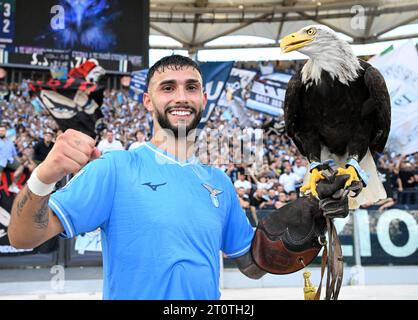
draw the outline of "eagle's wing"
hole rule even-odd
[[[372,134],[373,139],[372,139],[369,147],[372,151],[383,152],[385,146],[389,135],[391,123],[391,103],[390,98],[385,81],[381,73],[376,68],[369,66],[366,70],[364,76],[365,83],[369,91],[370,97],[363,105],[363,110],[368,110],[372,109],[376,117],[376,122],[375,122]]]
[[[300,111],[301,106],[300,97],[300,92],[302,85],[301,72],[298,72],[294,75],[293,75],[288,84],[286,91],[284,105],[284,113],[285,127],[287,135],[291,138],[302,155],[306,156],[306,153],[303,149],[303,144],[298,137],[299,123],[298,115]]]

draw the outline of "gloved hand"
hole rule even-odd
[[[260,219],[253,241],[252,255],[255,262],[260,268],[270,273],[279,274],[285,274],[297,271],[312,262],[321,249],[325,239],[326,222],[324,216],[324,212],[331,210],[337,216],[343,216],[348,214],[348,202],[347,197],[343,198],[338,198],[349,176],[345,175],[338,176],[334,175],[326,179],[320,181],[317,186],[317,189],[320,200],[311,195],[299,198],[292,202],[273,212],[264,218]],[[347,204],[345,207],[345,200]]]
[[[337,175],[337,171],[331,173],[328,175],[324,174],[326,179],[320,181],[317,185],[317,190],[319,199],[319,207],[323,212],[324,215],[327,215],[333,218],[344,218],[348,215],[349,211],[348,202],[348,194],[352,191],[356,192],[359,185],[357,184],[353,184],[348,188],[344,189],[345,183],[349,178],[349,175]]]

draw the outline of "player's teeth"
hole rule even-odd
[[[182,111],[173,111],[172,114],[180,116],[183,116],[190,115],[190,112]]]

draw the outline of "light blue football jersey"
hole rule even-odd
[[[238,198],[229,177],[219,169],[204,165],[195,158],[182,162],[149,142],[145,142],[137,149],[130,151],[116,151],[108,153],[84,167],[64,188],[51,195],[49,205],[60,220],[65,230],[63,236],[70,238],[101,227],[104,278],[103,299],[219,299],[220,249],[229,257],[236,258],[246,253],[250,248],[254,231],[240,206]]]

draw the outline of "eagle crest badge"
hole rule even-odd
[[[209,191],[211,199],[211,200],[213,204],[216,208],[219,208],[219,199],[216,197],[224,191],[218,190],[216,189],[207,184],[204,183],[202,184],[205,189]]]

